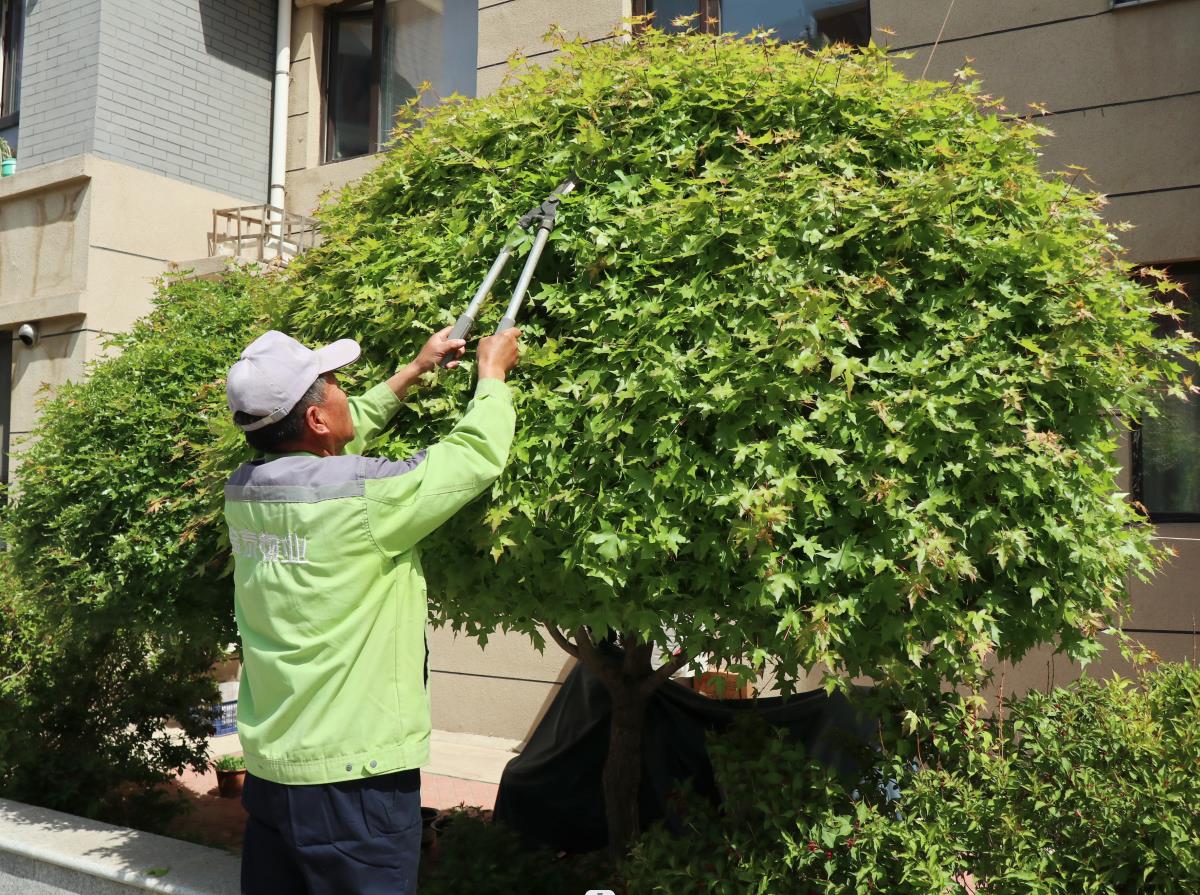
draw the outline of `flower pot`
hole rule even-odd
[[[739,686],[737,674],[727,672],[711,670],[702,673],[694,679],[693,685],[697,692],[714,699],[730,700],[743,699],[750,699],[753,695],[753,688],[748,684]]]
[[[239,798],[242,792],[246,773],[246,769],[236,770],[217,770],[218,792],[221,798]]]
[[[16,158],[7,158],[0,162],[0,176],[9,176],[15,173],[16,169]]]

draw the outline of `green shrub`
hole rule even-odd
[[[216,524],[225,472],[206,474],[199,457],[225,423],[224,372],[262,321],[269,284],[244,273],[220,281],[177,282],[160,290],[153,313],[110,342],[118,354],[93,366],[85,382],[63,385],[43,407],[32,437],[19,456],[16,490],[3,514],[3,537],[12,548],[3,558],[5,669],[0,694],[6,719],[0,739],[0,790],[5,796],[95,816],[125,799],[113,795],[118,783],[151,784],[188,764],[203,766],[211,720],[193,709],[216,700],[215,685],[206,673],[225,645],[235,639],[229,583],[223,577],[222,530]],[[183,728],[167,731],[169,720],[177,719]]]
[[[992,895],[1114,895],[1131,892],[1182,895],[1200,890],[1200,808],[1195,797],[1200,758],[1200,672],[1194,666],[1165,666],[1139,680],[1084,681],[1046,695],[1033,693],[1013,704],[1005,719],[978,720],[958,698],[946,697],[929,725],[882,753],[862,782],[837,781],[795,746],[762,728],[744,728],[713,742],[710,751],[726,802],[720,812],[684,796],[685,834],[676,840],[658,828],[642,839],[628,868],[630,891],[645,893],[772,893],[887,893],[911,895],[959,891],[968,872]]]

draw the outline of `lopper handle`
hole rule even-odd
[[[499,334],[516,326],[516,322],[514,318],[506,315],[501,320],[497,326],[494,334]]]
[[[474,325],[474,318],[464,312],[457,320],[451,332],[447,339],[467,339]],[[447,353],[440,362],[441,368],[446,368],[455,358],[455,353]]]

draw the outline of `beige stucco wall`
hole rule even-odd
[[[447,628],[430,629],[427,634],[430,653],[430,685],[435,729],[484,734],[518,740],[527,738],[575,662],[548,638],[544,654],[538,654],[527,638],[515,635],[500,635],[490,638],[485,649],[469,637],[456,635]]]
[[[81,379],[87,362],[100,357],[103,333],[124,330],[149,310],[154,281],[171,261],[187,261],[206,256],[213,209],[239,205],[236,198],[90,155],[83,155],[21,171],[0,181],[0,329],[13,330],[24,322],[38,323],[41,339],[33,348],[14,343],[11,425],[15,448],[19,448],[19,436],[34,426],[38,397],[65,381]]]
[[[89,210],[89,176],[84,172],[82,157],[17,174],[0,180],[0,325],[17,324],[41,316],[34,313],[44,308],[56,316],[79,311],[79,295],[86,285],[87,221]]]
[[[1133,222],[1135,229],[1121,238],[1132,259],[1143,261],[1175,261],[1200,258],[1200,96],[1179,96],[1200,90],[1200,58],[1195,41],[1200,32],[1200,2],[1170,0],[1112,9],[1108,0],[1013,0],[1005,3],[965,0],[954,5],[941,45],[932,46],[946,13],[946,5],[902,0],[875,0],[872,5],[873,24],[892,28],[891,46],[912,48],[913,58],[901,63],[901,68],[916,78],[928,67],[928,78],[949,80],[969,57],[990,94],[1004,98],[1010,113],[1029,113],[1029,103],[1041,103],[1053,113],[1041,121],[1057,135],[1046,140],[1045,159],[1047,170],[1077,164],[1087,167],[1100,192],[1113,194],[1106,212],[1109,220]]]

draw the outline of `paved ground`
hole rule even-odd
[[[422,805],[438,809],[449,809],[462,804],[489,809],[493,808],[501,772],[507,761],[513,757],[517,742],[488,737],[434,731],[430,763],[422,772]],[[210,770],[202,774],[186,770],[177,780],[173,788],[189,801],[194,809],[171,824],[170,832],[179,837],[240,853],[245,816],[239,799],[219,798],[215,772]],[[210,741],[213,757],[240,753],[240,744],[235,734],[214,738]]]

